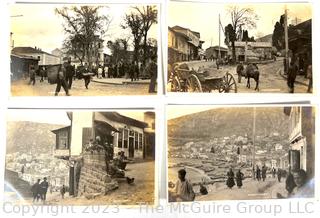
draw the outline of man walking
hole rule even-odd
[[[298,70],[298,68],[296,64],[295,63],[295,58],[293,58],[290,63],[290,65],[288,71],[287,83],[289,88],[289,93],[294,93],[294,85],[296,77]]]
[[[61,89],[61,85],[65,91],[66,95],[69,96],[69,90],[65,79],[66,77],[66,67],[67,63],[63,63],[65,64],[61,65],[58,71],[57,80],[57,85],[56,87],[55,96],[59,96],[58,95]]]
[[[49,185],[47,181],[47,179],[45,176],[43,180],[40,184],[40,190],[41,190],[40,192],[42,201],[43,201],[44,204],[46,200],[46,196]]]
[[[33,195],[33,202],[37,201],[38,203],[40,196],[40,179],[38,179],[36,183],[31,187],[31,191]]]
[[[69,57],[68,61],[65,66],[66,70],[65,68],[66,72],[66,82],[68,85],[68,89],[71,89],[72,85],[73,78],[75,73],[75,69],[74,66],[71,65],[71,60]]]
[[[29,72],[30,78],[29,85],[31,85],[31,83],[34,87],[36,80],[36,73],[34,65],[32,65],[34,64],[30,65]]]

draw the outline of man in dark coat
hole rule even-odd
[[[258,165],[256,168],[256,177],[259,182],[261,179],[261,171]]]
[[[83,69],[82,67],[82,71],[81,73],[83,78],[85,82],[85,86],[87,90],[88,88],[88,86],[91,80],[91,74],[87,63],[86,62]]]
[[[41,190],[40,192],[42,201],[45,202],[46,200],[46,196],[49,185],[47,181],[47,179],[45,176],[43,180],[40,184],[40,190]]]
[[[29,85],[35,85],[36,79],[36,71],[34,65],[30,65],[29,72],[30,78]]]
[[[36,183],[31,187],[31,191],[33,195],[33,202],[37,201],[37,203],[40,197],[40,179],[38,179]]]
[[[232,188],[235,184],[234,179],[234,173],[231,168],[230,169],[227,173],[227,181],[226,183],[229,188],[232,189]]]
[[[266,177],[267,168],[264,164],[261,171],[262,176],[262,180],[265,181]]]
[[[65,67],[66,69],[66,81],[68,85],[68,88],[71,89],[72,85],[73,78],[75,73],[75,67],[71,65],[71,60],[69,59]]]
[[[66,95],[69,96],[69,91],[68,86],[66,80],[66,67],[67,63],[66,62],[62,65],[61,65],[58,71],[57,80],[57,84],[55,92],[55,96],[59,96],[58,95],[61,89],[61,85],[65,91]]]
[[[243,184],[242,181],[244,179],[244,175],[241,171],[240,168],[236,174],[236,179],[237,187],[240,188],[241,188]]]
[[[294,85],[297,73],[298,73],[298,68],[295,62],[295,61],[294,57],[290,63],[290,65],[288,71],[287,84],[289,88],[289,93],[294,93]]]
[[[156,93],[156,88],[157,72],[157,68],[156,57],[157,56],[153,55],[150,60],[150,61],[147,65],[145,69],[146,71],[146,75],[150,75],[149,94],[150,93]]]
[[[278,167],[277,174],[278,182],[281,182],[282,172],[283,171],[279,168]]]

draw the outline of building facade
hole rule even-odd
[[[272,58],[272,43],[268,42],[243,42],[237,41],[239,42],[235,42],[236,62],[244,61],[245,62],[250,61],[254,61],[271,60]],[[232,46],[229,46],[229,50],[228,55],[232,57]]]
[[[315,156],[315,113],[314,108],[310,107],[296,107],[286,108],[285,112],[289,117],[289,138],[290,148],[288,157],[290,166],[293,171],[300,169],[302,169],[306,171],[308,179],[314,178]]]
[[[198,32],[193,31],[189,29],[178,26],[173,26],[175,27],[169,27],[168,30],[168,63],[171,64],[178,62],[196,60],[200,60],[202,45],[205,42],[200,40],[200,33]]]
[[[28,47],[14,47],[11,52],[12,54],[28,56],[39,60],[38,65],[41,66],[47,66],[61,64],[61,60],[59,56],[56,56],[54,55],[41,50],[40,48],[34,47],[36,48]]]
[[[219,56],[219,46],[212,46],[208,48],[207,48],[205,52],[206,58],[210,60],[217,59]],[[223,59],[227,57],[228,53],[228,49],[220,46],[220,59],[221,57]]]

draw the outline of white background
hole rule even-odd
[[[91,213],[82,213],[84,207],[78,207],[75,214],[62,213],[61,216],[69,217],[72,216],[82,216],[99,217],[103,216],[114,217],[118,216],[137,217],[191,217],[234,216],[243,217],[270,216],[270,214],[263,214],[258,211],[249,213],[248,211],[241,213],[236,209],[240,201],[222,201],[208,202],[194,205],[193,211],[187,206],[184,212],[170,212],[170,208],[166,202],[166,126],[165,105],[170,104],[210,104],[215,105],[260,104],[275,103],[286,104],[296,102],[308,102],[316,106],[319,106],[319,54],[319,30],[320,2],[315,0],[306,1],[313,4],[313,59],[314,95],[304,94],[240,94],[183,94],[171,93],[166,96],[163,95],[164,87],[164,82],[167,72],[166,62],[167,48],[167,27],[166,23],[167,1],[153,0],[132,0],[120,1],[113,0],[91,1],[87,0],[81,1],[62,0],[58,1],[48,0],[47,1],[35,0],[28,2],[56,2],[63,3],[67,2],[86,3],[138,3],[158,3],[160,8],[159,23],[159,33],[158,42],[162,49],[159,49],[158,70],[159,68],[158,85],[159,88],[157,96],[131,96],[97,97],[10,97],[10,84],[9,35],[10,31],[9,24],[9,11],[8,5],[15,1],[1,0],[0,5],[1,30],[0,33],[0,59],[1,65],[0,76],[0,143],[1,147],[0,158],[0,199],[3,199],[3,182],[4,162],[6,139],[6,109],[11,108],[90,108],[99,109],[122,108],[155,108],[157,121],[156,126],[156,139],[157,145],[156,162],[156,166],[157,177],[155,186],[158,186],[159,202],[159,213],[155,210],[141,213],[138,208],[125,209],[121,208],[119,213],[112,213],[116,208],[110,208],[106,210],[107,214],[102,212],[104,208],[100,208],[100,213],[94,213],[94,208],[87,208]],[[319,189],[317,185],[319,178],[319,170],[317,166],[319,162],[318,136],[316,138],[316,198],[309,200],[281,200],[245,201],[246,206],[253,205],[264,206],[268,209],[270,205],[281,205],[282,212],[279,216],[289,215],[291,217],[297,217],[303,215],[307,215],[316,216],[320,214],[319,193]],[[13,210],[9,207],[5,208],[1,206],[0,210],[3,215],[8,216],[21,216],[21,211],[16,207],[17,212],[5,213],[4,209]],[[214,206],[228,206],[232,207],[230,213],[217,212],[212,210]],[[299,206],[300,212],[306,212],[304,207],[315,212],[302,214],[289,212],[290,207],[297,213],[297,203],[301,202]],[[55,214],[49,207],[41,212],[38,211],[37,216],[43,216],[47,214],[51,216]],[[202,209],[202,213],[197,213],[199,205],[212,208],[211,212],[207,213]],[[293,0],[289,1],[263,1],[266,2],[302,2]],[[262,2],[256,0],[248,1],[236,1],[241,2],[251,3]],[[236,2],[227,0],[221,1],[208,1],[205,2]],[[317,118],[316,127],[318,133],[319,122]],[[26,216],[33,216],[32,210]],[[319,117],[319,112],[317,109],[317,117]]]

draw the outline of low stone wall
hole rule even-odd
[[[87,197],[98,195],[105,195],[109,193],[109,192],[118,188],[118,182],[110,177],[107,173],[106,170],[105,157],[105,153],[101,151],[102,152],[87,152],[83,154],[83,166],[81,169],[79,185],[78,190],[79,196],[83,195]]]

